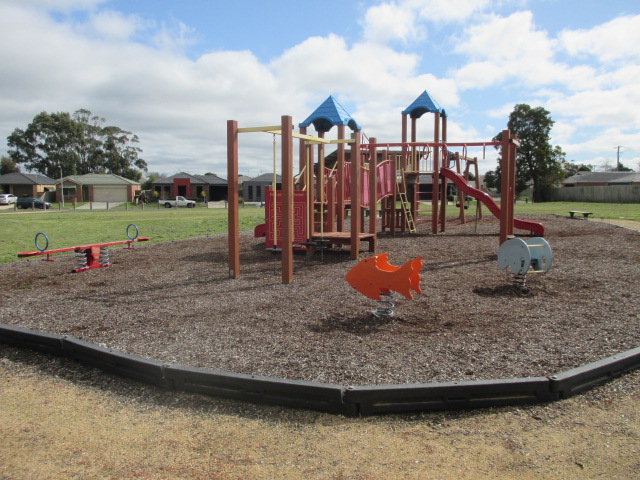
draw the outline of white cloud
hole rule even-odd
[[[524,84],[532,86],[554,82],[565,68],[553,63],[554,41],[548,37],[547,33],[535,27],[532,13],[527,11],[513,13],[507,17],[491,15],[481,22],[466,29],[456,45],[454,52],[465,55],[473,60],[453,75],[463,88],[486,88],[514,77]]]
[[[492,4],[490,0],[406,0],[401,3],[415,10],[421,19],[435,23],[442,22],[454,22],[467,20],[475,14],[483,11]]]
[[[498,68],[496,64],[488,61],[472,62],[458,69],[453,73],[457,85],[461,90],[472,89],[484,89],[501,83],[509,77],[510,72],[503,68]]]
[[[100,38],[118,40],[122,41],[130,39],[134,34],[144,26],[142,20],[135,16],[126,16],[118,12],[110,11],[105,11],[91,15],[89,22],[80,26],[83,34]]]
[[[370,7],[361,22],[364,41],[384,44],[393,41],[400,41],[404,43],[417,43],[425,39],[427,35],[427,24],[441,25],[453,22],[461,22],[484,10],[492,3],[488,0],[398,0],[396,1],[386,2]]]
[[[363,23],[362,21],[364,40],[376,43],[385,43],[391,40],[399,40],[406,42],[411,39],[415,41],[423,37],[423,35],[416,23],[416,17],[414,13],[411,9],[403,8],[394,3],[384,3],[367,9]]]
[[[622,60],[633,61],[640,61],[640,50],[638,46],[640,42],[640,15],[619,17],[588,30],[566,30],[562,32],[559,39],[564,49],[572,55],[580,57],[595,56],[602,62],[617,62]]]
[[[67,12],[77,10],[90,10],[102,3],[106,2],[108,0],[19,0],[23,6],[40,8],[45,10],[52,11]]]
[[[342,95],[350,101],[369,102],[377,100],[386,105],[399,103],[403,104],[412,94],[416,96],[426,88],[436,97],[453,104],[458,102],[456,89],[451,81],[441,80],[430,74],[418,75],[417,70],[419,57],[414,54],[402,53],[386,47],[369,43],[357,43],[351,46],[347,45],[344,39],[333,35],[326,37],[312,37],[288,50],[271,64],[275,76],[291,91],[310,91],[321,92],[318,98],[310,97],[315,103],[330,94]]]
[[[632,106],[640,104],[640,84],[629,84],[614,90],[606,90],[584,91],[566,97],[554,99],[548,102],[548,109],[561,112],[564,116],[573,117],[576,125],[583,126],[606,126],[614,124],[626,125],[626,129],[640,129],[640,111]]]
[[[572,136],[577,132],[577,126],[573,122],[563,121],[556,121],[553,126],[551,134],[552,136],[552,144],[556,145],[559,144],[566,145],[570,143]]]

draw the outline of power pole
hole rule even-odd
[[[618,149],[617,150],[617,160],[616,171],[620,171],[620,150],[622,147],[623,146],[618,146],[614,148]]]

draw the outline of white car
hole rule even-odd
[[[16,203],[17,198],[15,195],[11,194],[0,194],[0,205],[8,205]]]

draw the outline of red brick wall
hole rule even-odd
[[[185,196],[189,196],[191,189],[190,179],[188,178],[175,178],[173,181],[173,190],[172,194],[174,198],[175,197],[179,195],[179,187],[184,185],[185,189]]]

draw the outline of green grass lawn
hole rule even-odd
[[[570,211],[578,211],[591,212],[594,214],[589,218],[612,219],[619,219],[640,221],[640,204],[591,203],[581,202],[551,202],[547,203],[516,203],[514,210],[515,215],[522,214],[555,214],[568,216]]]
[[[94,210],[55,210],[30,212],[6,210],[0,213],[0,263],[16,261],[18,252],[35,250],[34,237],[39,232],[45,232],[49,239],[49,249],[59,248],[92,243],[126,240],[126,227],[133,222],[139,229],[139,235],[151,237],[152,242],[166,241],[218,234],[227,232],[227,209],[187,208],[171,209],[148,207],[143,210],[138,207],[134,209]],[[240,224],[241,230],[252,230],[256,224],[264,223],[264,208],[248,207],[239,209]],[[39,244],[44,247],[44,239],[40,239]]]
[[[569,211],[581,211],[594,213],[589,218],[610,219],[620,219],[640,221],[640,204],[589,203],[585,202],[549,202],[545,203],[516,203],[514,210],[516,216],[524,214],[553,214],[565,216],[569,216]],[[467,212],[471,215],[475,214],[476,200],[468,202],[469,208]],[[449,206],[447,209],[447,215],[456,215],[453,212],[457,207]],[[430,216],[430,208],[422,208],[422,214]],[[486,206],[483,211],[487,211]]]

